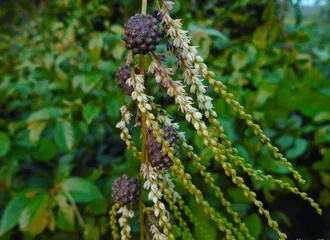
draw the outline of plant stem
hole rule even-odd
[[[148,13],[147,12],[147,0],[142,0],[142,9],[141,13],[144,14]]]
[[[142,136],[142,148],[141,165],[147,162],[147,136],[146,121],[146,117],[145,113],[141,113],[141,118],[142,124],[141,128]],[[139,239],[144,240],[145,234],[144,236],[145,230],[143,207],[142,195],[141,194],[139,201],[140,222],[141,229],[140,238]],[[143,78],[145,78],[144,73],[144,55],[140,54],[140,74],[141,74]],[[146,15],[147,11],[147,0],[142,0],[142,8],[141,13]],[[140,182],[142,186],[142,177],[140,174]]]
[[[63,188],[63,191],[67,197],[70,202],[77,217],[80,225],[81,225],[82,228],[85,228],[85,224],[77,207],[71,195],[67,190]]]

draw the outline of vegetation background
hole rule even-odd
[[[112,204],[111,195],[111,185],[114,179],[124,173],[138,175],[139,164],[125,147],[115,127],[120,118],[119,107],[127,102],[127,97],[120,92],[116,84],[115,71],[125,60],[127,52],[121,39],[124,23],[140,9],[141,1],[131,0],[33,0],[0,0],[0,239],[111,239],[108,221],[108,213]],[[301,6],[301,1],[223,0],[175,0],[174,17],[183,19],[184,26],[191,31],[193,44],[200,45],[199,50],[209,66],[216,74],[218,79],[226,83],[242,104],[257,120],[290,161],[294,163],[307,181],[306,185],[300,187],[320,203],[325,213],[320,217],[307,203],[293,195],[266,183],[248,182],[253,187],[290,239],[330,239],[330,16],[330,1],[316,1],[313,6]],[[227,133],[244,157],[256,168],[262,168],[284,180],[291,181],[286,168],[270,157],[267,151],[249,129],[227,107],[223,100],[214,98],[220,121],[225,125]],[[219,165],[213,162],[209,152],[201,149],[200,154],[225,193],[257,239],[276,239],[276,235],[267,225],[266,221],[256,213],[256,209],[224,175]],[[179,184],[178,189],[201,222],[200,229],[192,229],[197,240],[220,239],[217,229]],[[151,91],[170,113],[180,119],[173,104],[150,83]],[[180,125],[186,130],[189,140],[196,146],[203,147],[182,120]],[[219,201],[205,190],[207,198],[213,206],[222,211]],[[137,219],[132,222],[132,233],[140,231]],[[196,173],[195,167],[183,158],[189,172]],[[135,139],[139,138],[139,129],[133,128]],[[197,178],[196,185],[203,188],[203,181]],[[149,1],[149,13],[155,1]]]

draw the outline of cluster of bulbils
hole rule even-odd
[[[163,34],[159,26],[159,21],[151,15],[137,14],[130,18],[127,24],[125,24],[125,32],[123,39],[126,45],[126,48],[132,51],[133,55],[140,54],[144,55],[155,50],[160,41]],[[112,196],[115,202],[122,206],[129,206],[131,207],[137,204],[141,193],[141,187],[137,178],[131,178],[125,174],[116,180],[115,180],[112,186]],[[152,167],[158,170],[167,169],[173,165],[173,163],[167,154],[163,153],[161,144],[157,142],[156,138],[152,136],[152,130],[149,129],[148,140],[148,159]],[[131,76],[132,68],[130,64],[126,64],[119,67],[116,74],[117,82],[120,89],[126,94],[130,96],[134,90],[133,86],[129,86],[126,82]],[[175,149],[177,155],[179,146],[176,129],[167,126],[162,128],[164,132],[164,138],[169,142],[171,147]],[[151,225],[150,220],[146,217],[146,225]],[[133,68],[135,73],[139,73],[138,69]]]

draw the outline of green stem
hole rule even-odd
[[[147,136],[146,121],[146,117],[145,113],[141,113],[141,117],[142,125],[141,129],[142,133],[142,148],[141,165],[147,162]],[[142,197],[141,195],[139,202],[140,222],[141,228],[140,239],[143,240],[145,239],[145,234],[144,236],[145,230],[144,220],[143,205]],[[140,73],[144,80],[144,55],[140,54]],[[147,0],[142,0],[142,8],[141,13],[146,15],[147,11]],[[140,174],[140,182],[142,185],[142,178]]]

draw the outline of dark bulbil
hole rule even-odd
[[[117,83],[120,89],[128,95],[131,96],[131,95],[134,90],[133,86],[129,86],[126,82],[131,76],[131,67],[129,64],[125,64],[127,65],[120,66],[117,71],[116,75],[117,81]],[[136,70],[135,68],[135,72],[138,72],[137,68]]]
[[[166,169],[167,169],[173,165],[173,163],[171,159],[170,159],[168,155],[163,153],[161,143],[158,143],[156,139],[150,133],[148,136],[148,149],[149,159],[151,166],[159,170]],[[164,128],[163,126],[164,134],[164,139],[168,141],[171,147],[175,149],[175,155],[177,156],[179,149],[179,145],[177,137],[177,130],[171,127],[165,126]]]
[[[158,20],[155,18],[148,14],[147,15],[141,14],[137,14],[130,18],[127,24],[125,24],[125,33],[123,39],[126,44],[126,48],[131,50],[133,54],[142,54],[144,55],[148,53],[156,50],[156,48],[160,41],[162,33],[158,25]]]
[[[157,218],[155,215],[153,211],[149,211],[149,215],[150,213],[149,217],[148,214],[145,214],[145,225],[147,229],[150,239],[153,239],[154,235],[151,231],[151,226],[154,225],[156,226],[161,233],[163,233],[163,228],[159,228],[159,219],[160,221],[159,215]]]
[[[124,175],[118,178],[113,182],[112,187],[112,196],[115,202],[120,204],[120,206],[123,206],[128,205],[132,207],[138,203],[139,198],[141,191],[140,185],[137,178],[132,177],[128,177],[125,173]]]

